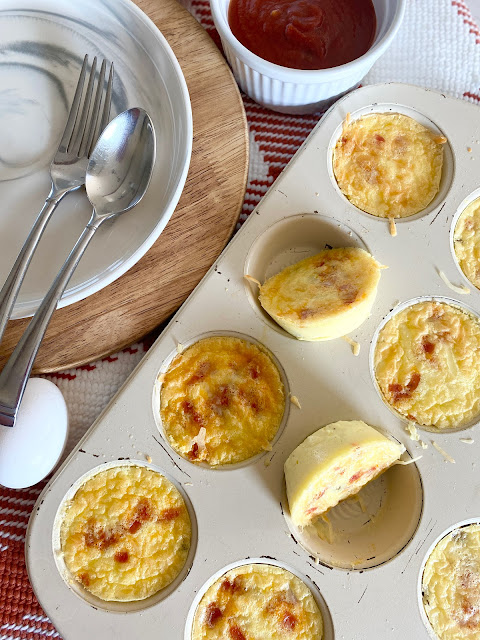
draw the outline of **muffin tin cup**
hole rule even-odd
[[[334,627],[328,607],[320,592],[319,588],[311,578],[303,574],[291,566],[274,558],[257,557],[259,558],[249,558],[236,561],[222,568],[210,577],[196,594],[191,607],[188,613],[185,628],[184,640],[191,640],[195,614],[199,604],[207,590],[212,585],[226,573],[232,569],[246,565],[257,564],[279,567],[288,571],[301,580],[309,589],[322,615],[324,628],[322,640],[335,640]]]
[[[475,201],[480,199],[480,187],[470,193],[459,205],[455,215],[453,216],[450,233],[450,246],[452,257],[458,269],[461,279],[468,289],[478,289],[462,270],[455,252],[454,242],[455,230],[459,219],[467,207]]]
[[[394,465],[363,487],[358,494],[343,501],[328,511],[325,520],[320,517],[315,524],[303,529],[296,527],[291,520],[285,487],[282,506],[287,525],[292,535],[316,562],[330,568],[342,569],[350,571],[361,571],[378,567],[390,561],[402,552],[414,537],[421,520],[423,509],[423,483],[418,469],[408,451],[401,456],[401,460],[410,463],[406,465]]]
[[[430,213],[443,203],[449,191],[455,175],[455,157],[449,142],[448,138],[436,122],[414,107],[398,103],[377,102],[353,111],[349,114],[352,122],[364,116],[377,114],[392,113],[398,113],[412,118],[428,129],[440,136],[446,136],[448,141],[444,144],[443,166],[441,178],[438,192],[429,204],[423,209],[409,216],[395,218],[396,223],[416,220]],[[355,210],[375,219],[388,223],[388,219],[365,211],[359,208],[348,199],[341,190],[336,179],[333,168],[333,157],[335,147],[342,134],[344,123],[342,122],[335,130],[329,143],[327,156],[328,172],[334,188],[340,196]]]
[[[246,563],[263,558],[267,562],[283,563],[289,570],[313,582],[327,605],[336,638],[424,638],[427,632],[418,607],[418,581],[423,559],[431,543],[453,523],[480,514],[480,497],[472,480],[478,472],[478,424],[458,432],[421,432],[428,449],[407,439],[405,420],[390,410],[376,390],[370,367],[371,346],[376,330],[392,310],[406,301],[435,297],[479,313],[480,291],[470,287],[471,295],[458,298],[437,274],[440,270],[456,285],[461,277],[451,251],[451,221],[463,202],[480,187],[480,119],[478,107],[421,88],[396,84],[363,87],[340,100],[324,117],[203,280],[163,332],[120,391],[45,488],[35,508],[27,531],[26,554],[29,576],[40,603],[65,640],[115,636],[119,640],[141,636],[146,640],[188,640],[189,633],[185,623],[206,584],[235,562]],[[181,486],[193,505],[198,529],[196,552],[189,573],[170,594],[149,607],[122,615],[96,608],[72,591],[57,568],[52,546],[52,533],[58,508],[71,486],[101,463],[131,458],[139,461],[148,456],[159,470]],[[159,431],[152,402],[154,386],[178,347],[212,334],[238,335],[261,344],[276,358],[288,381],[287,391],[296,397],[270,452],[222,472],[196,465],[173,452]],[[408,474],[417,490],[398,494],[398,535],[381,538],[385,544],[363,562],[364,568],[341,568],[339,555],[315,557],[289,528],[284,512],[284,463],[290,454],[306,437],[324,425],[340,420],[363,420],[404,444],[416,463],[406,467],[397,466],[380,477],[380,484],[392,474]],[[430,122],[448,138],[446,169],[440,193],[425,212],[398,221],[398,236],[391,237],[385,220],[359,211],[341,194],[332,178],[331,148],[348,112],[355,115],[379,110],[379,104]],[[297,250],[314,252],[329,244],[330,231],[335,231],[335,242],[365,246],[386,269],[382,271],[376,299],[369,318],[349,336],[361,345],[357,358],[343,339],[314,342],[296,341],[266,317],[257,302],[256,292],[244,278],[246,272],[260,280],[285,266]],[[431,443],[430,437],[457,462],[447,462]],[[409,525],[402,514],[414,514]]]
[[[425,554],[418,576],[417,589],[418,601],[418,605],[421,618],[429,637],[433,640],[440,640],[439,636],[436,633],[431,625],[423,603],[423,576],[426,564],[430,556],[439,542],[453,531],[474,524],[480,524],[480,517],[466,519],[450,526],[437,537],[431,544]]]
[[[94,608],[102,609],[109,612],[126,613],[142,610],[155,605],[174,592],[189,573],[195,556],[198,532],[195,512],[189,498],[181,484],[173,477],[155,465],[139,460],[118,460],[100,465],[87,472],[74,483],[67,491],[57,511],[53,525],[52,534],[52,548],[55,561],[58,570],[68,588],[84,601]],[[184,565],[177,576],[169,585],[147,598],[140,600],[126,602],[114,601],[106,601],[92,594],[74,579],[64,561],[61,549],[60,532],[66,508],[77,492],[85,483],[99,473],[116,467],[144,467],[159,473],[172,483],[179,492],[183,499],[188,512],[191,524],[191,540],[189,552]]]
[[[394,307],[384,318],[375,331],[371,344],[369,362],[372,382],[381,400],[390,411],[407,425],[413,422],[396,410],[385,398],[381,390],[376,377],[374,361],[375,357],[375,352],[380,332],[393,317],[402,311],[418,303],[435,301],[449,305],[458,309],[471,316],[480,324],[480,315],[470,306],[458,300],[443,296],[419,296],[419,297],[403,302]],[[420,429],[431,433],[440,434],[454,433],[466,430],[475,425],[480,421],[480,413],[463,425],[449,428],[438,428],[431,425],[424,425],[417,423],[414,425]]]
[[[167,372],[174,358],[189,347],[203,339],[217,337],[229,337],[238,338],[254,345],[268,355],[278,370],[283,385],[285,401],[285,406],[281,422],[271,443],[272,449],[280,438],[288,420],[290,408],[290,393],[288,380],[284,370],[278,358],[266,347],[259,341],[247,335],[230,331],[220,330],[206,333],[195,337],[184,343],[178,344],[176,349],[167,357],[159,371],[153,388],[152,401],[152,411],[158,430],[166,445],[174,455],[179,455],[170,444],[163,428],[160,407],[162,380],[163,375]],[[238,469],[257,462],[271,452],[262,450],[261,452],[245,460],[236,463],[212,466],[205,462],[188,462],[191,464],[201,468],[216,471]]]

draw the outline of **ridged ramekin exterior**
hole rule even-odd
[[[225,54],[240,88],[255,101],[264,106],[276,111],[295,114],[310,113],[323,109],[343,94],[357,86],[376,61],[388,47],[396,34],[403,18],[406,0],[376,0],[375,4],[384,6],[384,22],[381,35],[376,40],[370,50],[360,58],[344,65],[330,69],[309,71],[290,69],[273,64],[260,58],[248,50],[233,36],[228,23],[228,8],[229,0],[210,0],[213,18],[221,39]]]

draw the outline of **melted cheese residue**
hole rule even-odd
[[[297,577],[283,568],[265,564],[249,564],[230,570],[209,587],[199,604],[194,617],[192,640],[248,640],[261,639],[270,640],[287,638],[291,640],[321,640],[323,636],[323,618],[309,588]]]
[[[454,233],[454,249],[460,267],[467,278],[474,286],[480,289],[480,198],[478,198],[470,204],[466,208],[460,216],[457,222]]]
[[[159,473],[145,467],[124,465],[115,467],[99,472],[84,483],[66,506],[60,532],[61,548],[65,563],[71,575],[95,596],[107,601],[128,601],[141,600],[152,595],[172,582],[183,568],[190,548],[191,532],[191,523],[184,500],[174,485]]]
[[[453,531],[444,537],[435,547],[426,563],[422,580],[424,608],[431,625],[440,640],[478,640],[480,636],[480,524],[472,524]]]
[[[412,215],[426,208],[438,192],[442,173],[444,137],[438,136],[410,117],[396,113],[379,113],[364,116],[345,125],[334,150],[333,159],[333,168],[339,187],[346,197],[359,209],[380,217],[399,218]]]
[[[381,330],[375,350],[374,363],[377,381],[385,400],[396,410],[410,420],[425,426],[432,426],[440,429],[457,427],[467,424],[480,413],[480,325],[474,317],[459,309],[442,302],[429,301],[417,303],[397,313]]]
[[[269,450],[282,420],[285,407],[285,394],[279,371],[268,354],[255,345],[239,338],[220,336],[200,340],[173,359],[167,371],[160,392],[161,419],[168,442],[181,455],[194,462],[206,462],[212,465],[236,463],[247,459],[265,450]]]
[[[295,337],[305,340],[321,340],[337,338],[349,333],[359,326],[369,315],[375,297],[380,275],[380,265],[368,252],[356,247],[326,249],[316,255],[288,267],[276,275],[270,278],[261,286],[259,300],[262,306],[273,319]]]

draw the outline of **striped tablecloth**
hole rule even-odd
[[[407,82],[446,92],[457,97],[480,103],[480,32],[466,4],[461,0],[409,0],[404,23],[392,47],[377,63],[365,80],[364,84],[388,81]],[[24,536],[30,513],[44,483],[30,489],[15,491],[0,488],[0,640],[36,639],[59,636],[39,605],[29,585],[24,562]],[[317,122],[320,114],[309,116],[287,116],[270,112],[244,97],[250,135],[251,157],[248,184],[239,225],[245,220]],[[71,423],[69,450],[92,423],[142,357],[150,345],[148,339],[101,361],[48,377],[60,387],[68,404]],[[219,39],[214,29],[207,0],[183,0],[217,43]]]

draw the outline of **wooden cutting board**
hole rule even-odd
[[[191,97],[194,131],[193,148],[190,168],[183,194],[173,215],[162,235],[144,257],[124,275],[107,287],[84,300],[55,312],[34,365],[33,373],[46,373],[84,364],[117,351],[142,338],[173,313],[193,290],[229,240],[243,203],[248,167],[248,131],[243,104],[235,81],[219,50],[205,31],[189,13],[174,0],[136,0],[137,4],[159,27],[172,48],[182,68]],[[0,348],[0,369],[15,346],[30,319],[10,321]]]

